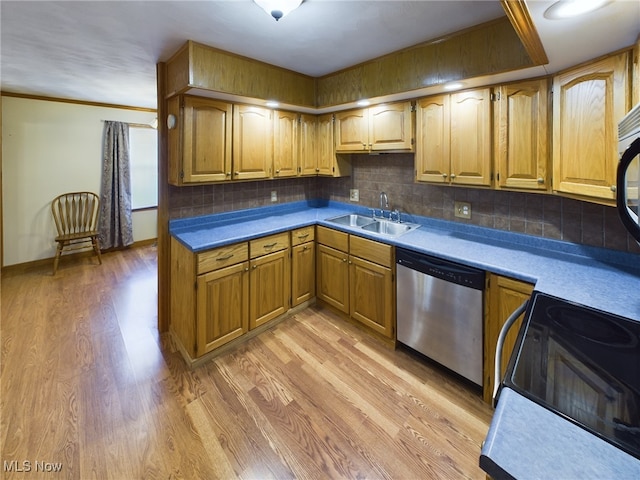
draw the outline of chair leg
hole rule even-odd
[[[99,264],[102,264],[101,255],[98,237],[92,237],[92,243],[94,250],[97,255],[99,262]]]
[[[53,275],[55,275],[57,271],[60,257],[61,256],[62,248],[63,248],[62,243],[58,243],[54,260],[53,271]]]

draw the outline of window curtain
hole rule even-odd
[[[103,163],[101,193],[101,208],[98,229],[100,242],[103,249],[123,247],[133,244],[130,169],[129,128],[128,123],[109,121],[105,121],[103,136]]]

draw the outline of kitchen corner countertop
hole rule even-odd
[[[370,214],[370,210],[356,205],[337,202],[315,201],[291,203],[170,221],[170,234],[192,251],[197,252],[315,224],[322,225],[396,246],[421,252],[534,284],[537,290],[567,300],[632,319],[640,321],[640,255],[631,254],[453,222],[403,214],[403,221],[418,223],[420,227],[398,237],[391,237],[365,231],[358,228],[331,223],[326,220],[347,213]]]
[[[403,214],[403,221],[421,224],[419,228],[394,238],[328,222],[330,218],[348,213],[370,214],[370,210],[357,205],[328,201],[308,201],[170,221],[170,234],[194,252],[201,251],[310,225],[322,225],[396,246],[421,252],[534,284],[536,290],[580,304],[635,320],[640,322],[640,256],[631,254],[441,220]],[[480,463],[496,478],[540,479],[544,478],[581,479],[640,479],[640,461],[579,427],[507,388],[503,388],[482,452]]]

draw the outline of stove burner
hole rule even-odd
[[[602,345],[619,348],[633,348],[637,346],[639,340],[637,336],[619,323],[603,315],[580,308],[564,305],[554,305],[546,307],[546,313],[553,323],[572,335],[577,336],[583,339]]]

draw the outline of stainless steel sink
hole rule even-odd
[[[339,224],[344,225],[355,227],[361,227],[371,223],[375,222],[374,218],[363,215],[357,214],[348,214],[328,219],[327,221]]]
[[[399,223],[382,220],[362,226],[362,229],[368,231],[378,233],[384,235],[397,236],[407,232],[416,227],[408,224]]]
[[[329,222],[361,229],[368,232],[388,236],[396,237],[415,229],[419,227],[419,224],[409,223],[401,223],[379,218],[374,218],[369,216],[357,214],[348,214],[328,219],[326,220]]]

